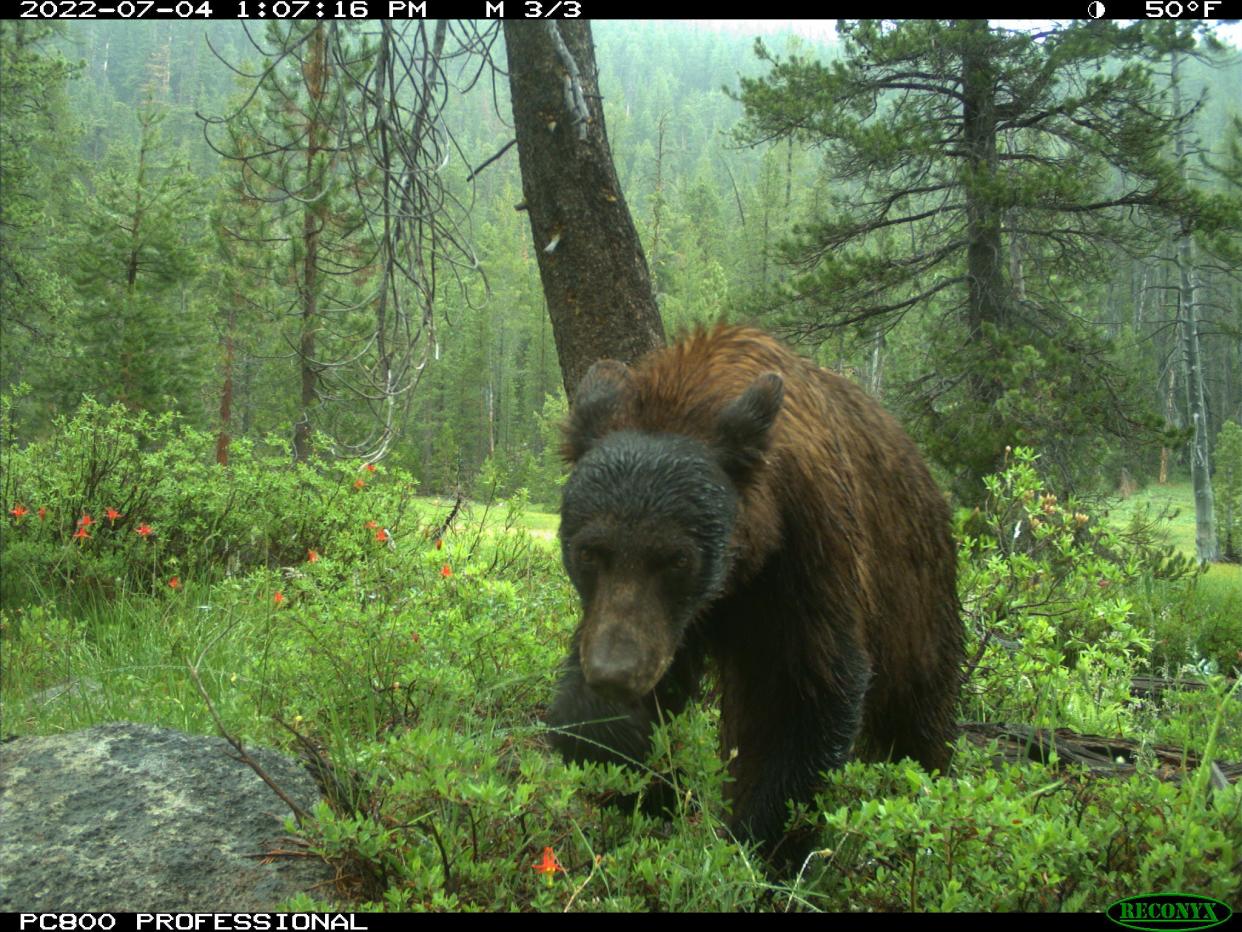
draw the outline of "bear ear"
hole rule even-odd
[[[568,464],[574,463],[608,432],[614,416],[628,400],[633,388],[633,373],[626,364],[613,360],[600,360],[593,364],[580,381],[575,392],[569,417],[564,427],[561,454]]]
[[[777,372],[761,375],[736,399],[723,409],[717,420],[716,431],[720,463],[725,472],[738,484],[746,484],[769,447],[771,429],[781,408],[783,397],[783,379]]]

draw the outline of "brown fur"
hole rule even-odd
[[[781,835],[787,799],[809,803],[820,770],[840,765],[851,752],[867,760],[907,756],[944,771],[950,760],[963,651],[948,508],[913,443],[894,419],[852,382],[817,367],[760,330],[723,325],[691,336],[640,361],[632,370],[605,372],[619,387],[616,401],[596,412],[571,415],[565,451],[576,462],[597,438],[621,431],[695,438],[710,452],[720,445],[718,424],[727,407],[768,372],[783,379],[783,398],[759,464],[736,480],[737,504],[724,589],[701,607],[678,652],[708,653],[720,667],[724,752],[734,752],[734,814],[738,832],[774,848]],[[567,678],[554,719],[582,711]],[[698,666],[687,662],[686,684],[675,694],[691,693]],[[577,747],[561,745],[570,757],[601,757]],[[675,662],[664,681],[684,674]]]

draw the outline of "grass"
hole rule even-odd
[[[1212,670],[1227,672],[1242,665],[1242,564],[1210,563],[1199,577],[1180,581],[1152,581],[1148,589],[1148,599],[1135,607],[1148,623],[1156,643],[1155,662],[1173,672],[1191,665],[1198,673]],[[1161,518],[1156,527],[1158,542],[1190,557],[1195,557],[1195,514],[1192,484],[1184,481],[1146,487],[1125,500],[1113,501],[1107,519],[1117,528],[1127,528],[1136,517],[1143,519]]]
[[[183,590],[155,596],[119,593],[106,599],[85,597],[60,605],[54,600],[0,614],[0,634],[6,646],[3,685],[6,734],[54,734],[114,721],[131,721],[176,728],[191,733],[212,734],[216,728],[186,669],[208,647],[201,675],[226,726],[254,736],[257,723],[265,741],[283,740],[269,724],[255,718],[255,703],[234,686],[254,665],[256,639],[272,621],[269,592],[236,590],[227,607],[209,587],[187,583]]]
[[[1189,482],[1182,481],[1159,485],[1149,485],[1125,499],[1116,499],[1109,505],[1109,518],[1116,527],[1126,527],[1137,514],[1145,514],[1151,517],[1166,515],[1168,520],[1161,522],[1160,529],[1164,542],[1189,556],[1196,556],[1195,538],[1196,530],[1193,488]],[[1242,587],[1242,564],[1210,564],[1209,573],[1216,573],[1226,581],[1232,580]]]
[[[535,538],[547,540],[555,538],[559,525],[559,513],[542,511],[531,507],[524,510],[520,517],[520,524],[528,530]],[[454,500],[446,497],[420,496],[415,499],[415,504],[422,519],[428,523],[442,522],[453,509]],[[464,512],[469,516],[481,515],[483,507],[479,504],[467,501],[463,505]],[[504,502],[492,505],[492,511],[498,510],[503,514],[505,507]]]

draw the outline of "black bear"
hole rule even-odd
[[[564,567],[581,598],[583,613],[548,720],[557,749],[570,761],[644,761],[654,721],[681,710],[695,696],[708,658],[719,668],[724,753],[732,754],[732,826],[739,839],[758,842],[766,855],[784,863],[803,854],[806,838],[784,839],[789,801],[810,802],[822,773],[855,755],[868,761],[908,756],[943,772],[949,763],[964,654],[948,507],[912,441],[894,419],[856,385],[807,361],[759,330],[721,325],[647,356],[632,368],[614,361],[597,362],[580,381],[565,430],[564,456],[573,467],[563,492],[560,534]]]

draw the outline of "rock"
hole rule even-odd
[[[245,764],[237,760],[226,740],[130,723],[113,723],[63,735],[17,738],[0,746],[0,911],[267,911],[303,890],[322,900],[332,899],[333,870],[315,857],[266,857],[274,849],[291,847],[282,841],[288,806]],[[305,810],[313,807],[321,795],[313,779],[300,764],[271,750],[246,748],[248,752],[280,787]]]

